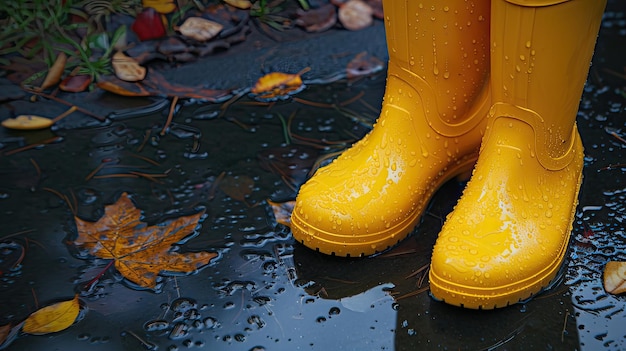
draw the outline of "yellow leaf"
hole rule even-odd
[[[249,9],[252,5],[252,3],[248,0],[224,0],[224,2],[234,7],[241,9]]]
[[[158,12],[162,14],[167,14],[172,12],[176,9],[176,5],[173,0],[142,0],[142,3],[143,7],[149,7],[154,9]]]
[[[48,118],[32,115],[21,115],[13,119],[7,119],[2,122],[2,126],[9,129],[24,130],[32,130],[48,128],[53,124],[53,120]]]
[[[78,316],[80,307],[77,294],[74,299],[57,303],[40,309],[29,316],[25,321],[22,330],[26,333],[36,335],[41,335],[61,331],[72,325]]]
[[[268,203],[272,208],[275,218],[277,222],[286,226],[290,228],[291,222],[290,220],[293,209],[295,206],[295,201],[289,201],[282,203],[278,203],[267,200]]]
[[[613,294],[620,294],[626,292],[626,262],[611,261],[606,264],[604,272],[604,287],[607,292]]]
[[[67,60],[67,57],[65,53],[61,52],[57,57],[54,63],[50,68],[42,84],[38,90],[43,90],[48,88],[54,85],[59,82],[64,72]]]
[[[199,17],[190,17],[185,20],[183,24],[179,27],[177,29],[181,34],[187,37],[200,41],[206,41],[211,39],[217,35],[223,28],[222,24]]]
[[[295,74],[290,74],[278,72],[269,73],[259,78],[255,85],[251,90],[251,93],[262,99],[270,99],[279,98],[282,96],[293,94],[301,90],[304,85],[300,76],[311,69],[308,67]]]

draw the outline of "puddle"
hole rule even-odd
[[[623,349],[625,343],[622,322],[626,316],[625,297],[605,294],[601,280],[602,268],[608,259],[626,260],[624,224],[626,187],[623,171],[625,145],[609,132],[625,136],[623,91],[611,88],[624,85],[615,77],[587,85],[578,121],[586,148],[586,168],[567,271],[556,287],[526,303],[495,311],[468,311],[441,304],[429,298],[422,268],[429,262],[431,249],[441,224],[461,193],[463,184],[449,183],[439,190],[416,232],[390,254],[364,259],[342,259],[320,255],[294,243],[287,228],[275,222],[267,200],[280,202],[292,199],[319,156],[339,151],[366,133],[377,114],[384,88],[384,76],[380,75],[348,84],[313,85],[297,95],[298,101],[260,104],[245,97],[223,110],[217,105],[186,103],[180,108],[167,135],[161,135],[169,105],[156,101],[143,101],[150,111],[136,114],[123,110],[106,125],[84,128],[70,124],[47,132],[3,134],[1,142],[7,150],[58,137],[55,143],[0,158],[0,222],[2,226],[0,293],[0,325],[21,320],[46,302],[79,295],[88,310],[81,322],[60,333],[44,336],[18,336],[8,350],[54,348],[100,350],[180,350],[189,348],[231,350],[333,350],[345,347],[368,350],[447,349]],[[149,225],[203,209],[207,212],[197,236],[181,245],[181,251],[216,251],[219,257],[195,274],[162,277],[157,292],[131,286],[113,269],[105,270],[108,260],[80,258],[68,242],[77,237],[72,211],[85,220],[97,220],[122,192],[129,192]],[[602,28],[607,40],[624,39],[623,13],[611,13],[613,26]],[[599,43],[600,65],[614,60],[611,48]]]

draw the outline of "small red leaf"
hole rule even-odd
[[[141,41],[160,38],[166,35],[165,27],[162,21],[161,16],[155,9],[148,7],[136,16],[131,28],[137,35]]]

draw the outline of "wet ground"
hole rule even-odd
[[[66,96],[102,114],[114,113],[105,123],[77,114],[62,121],[50,131],[19,133],[0,130],[0,212],[2,255],[0,325],[18,322],[43,305],[79,294],[85,313],[81,320],[65,331],[43,336],[19,335],[7,350],[176,350],[189,349],[228,350],[353,350],[492,349],[625,350],[626,297],[607,294],[602,287],[602,270],[607,260],[626,260],[625,206],[626,188],[624,157],[626,132],[624,61],[626,45],[626,20],[623,4],[609,3],[577,121],[587,150],[585,173],[567,266],[553,288],[525,303],[494,311],[464,310],[436,302],[429,297],[423,267],[429,263],[430,252],[443,219],[461,193],[463,184],[449,182],[436,195],[423,220],[412,236],[390,252],[374,258],[342,259],[320,255],[294,243],[288,228],[276,222],[267,200],[289,201],[318,157],[341,149],[367,132],[377,114],[384,89],[384,72],[349,83],[343,80],[330,84],[311,84],[294,99],[270,105],[258,103],[246,96],[222,110],[223,105],[189,101],[182,104],[167,135],[160,135],[170,105],[164,104],[158,112],[142,115],[119,113],[154,103],[151,99],[118,97],[107,93]],[[108,260],[80,257],[69,242],[77,236],[72,209],[84,220],[98,220],[105,205],[113,203],[123,191],[129,193],[150,224],[206,209],[198,235],[181,246],[180,251],[213,251],[220,256],[194,275],[164,275],[154,291],[138,289],[109,268],[96,283],[86,287],[108,264]],[[296,72],[306,65],[313,68],[307,79],[324,78],[342,69],[350,58],[362,50],[350,40],[364,35],[369,52],[384,60],[384,34],[380,23],[364,32],[335,32],[348,47],[322,36],[318,38],[324,64],[306,55],[306,44],[295,40],[286,45],[262,44],[254,52],[242,44],[231,52],[165,72],[173,82],[184,83],[197,70],[226,86],[250,86],[263,70]],[[30,103],[25,100],[2,105],[1,116],[42,111],[52,116],[67,109],[54,103]],[[240,54],[254,62],[232,75],[211,67],[213,60],[223,67],[229,55]],[[53,138],[54,143],[20,152],[11,150]],[[16,268],[6,265],[22,247],[24,259]]]

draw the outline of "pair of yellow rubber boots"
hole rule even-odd
[[[583,150],[575,119],[606,0],[536,0],[450,1],[383,0],[389,58],[387,84],[381,114],[372,131],[329,165],[321,169],[300,189],[292,216],[292,231],[296,240],[311,248],[327,254],[352,257],[372,255],[394,246],[413,230],[434,192],[445,182],[455,177],[472,174],[453,212],[449,214],[434,247],[429,275],[431,295],[450,304],[475,309],[491,309],[519,302],[537,293],[555,277],[565,257],[582,176]]]

